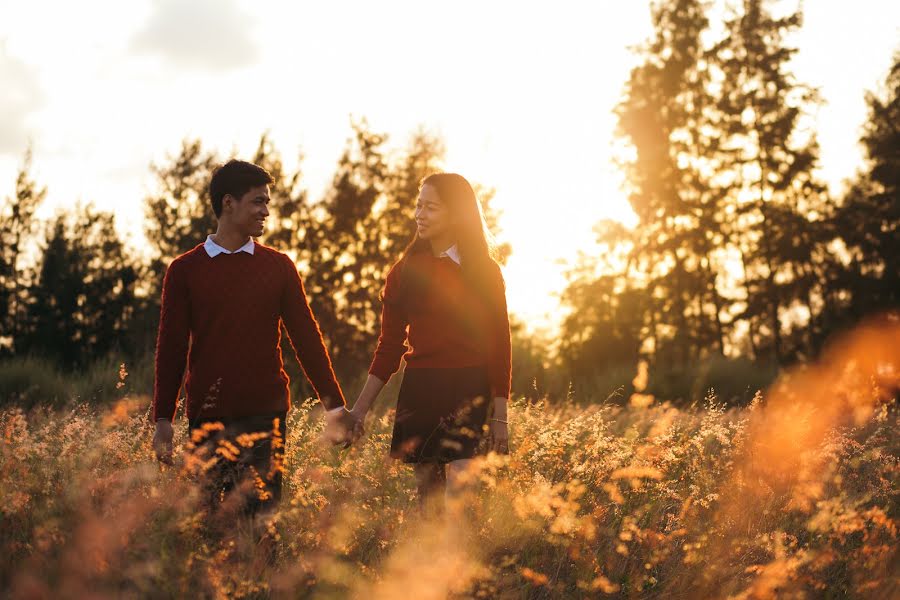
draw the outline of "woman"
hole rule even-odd
[[[381,331],[368,378],[351,412],[361,422],[404,355],[407,364],[398,399],[390,456],[414,464],[420,504],[432,497],[439,502],[443,491],[460,489],[460,477],[474,457],[492,451],[508,453],[507,405],[510,389],[510,335],[503,279],[498,265],[493,258],[481,210],[470,183],[460,175],[442,172],[423,179],[415,211],[417,231],[414,239],[388,274],[384,290]]]

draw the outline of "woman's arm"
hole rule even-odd
[[[505,286],[499,266],[496,266],[494,295],[494,304],[496,308],[493,321],[494,332],[491,355],[489,361],[489,371],[493,401],[493,409],[489,426],[491,435],[491,448],[496,452],[505,454],[509,452],[508,441],[508,400],[511,390],[511,338],[508,313],[505,292]]]
[[[405,309],[399,301],[399,275],[397,265],[388,273],[384,292],[381,319],[381,330],[367,379],[361,392],[351,411],[358,421],[362,422],[377,397],[390,378],[399,368],[402,357],[408,349],[407,343],[408,319]]]
[[[505,286],[500,268],[495,264],[495,269],[491,302],[492,310],[490,328],[489,375],[492,396],[495,400],[495,410],[502,410],[503,420],[506,420],[505,402],[499,401],[509,398],[511,389],[511,337],[505,290]]]
[[[490,448],[495,452],[502,454],[508,454],[509,450],[508,416],[507,409],[508,399],[505,397],[494,397],[493,412],[491,416],[489,425],[490,437]]]
[[[369,374],[363,387],[358,397],[351,410],[351,412],[358,421],[363,422],[372,405],[385,385],[385,382],[375,375]]]

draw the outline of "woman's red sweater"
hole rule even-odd
[[[408,368],[447,368],[487,366],[492,396],[509,398],[511,382],[511,354],[510,333],[504,286],[499,266],[492,262],[491,283],[477,290],[465,279],[461,266],[448,257],[436,257],[429,253],[411,254],[392,268],[387,276],[383,300],[381,331],[369,373],[386,382],[399,368],[401,358],[405,358]],[[404,294],[401,288],[401,271],[404,267],[412,270],[406,276],[406,281],[417,280],[416,292]]]

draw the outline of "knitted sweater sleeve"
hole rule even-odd
[[[190,301],[183,261],[176,259],[169,265],[164,278],[156,352],[154,389],[152,417],[154,421],[161,419],[173,420],[176,408],[176,403],[184,374],[190,337]]]
[[[399,267],[395,265],[388,274],[385,285],[381,319],[381,330],[369,373],[386,383],[399,368],[402,357],[408,349],[407,342],[408,317],[400,297]]]
[[[317,322],[309,304],[302,281],[296,268],[290,258],[284,255],[283,260],[287,281],[284,287],[281,302],[281,317],[289,336],[292,347],[303,370],[313,387],[319,399],[328,410],[345,406],[345,400],[335,374]]]

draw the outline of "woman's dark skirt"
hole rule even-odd
[[[487,453],[486,438],[490,388],[486,366],[456,368],[406,368],[400,388],[391,447],[391,456],[408,463],[429,462],[444,463]]]

